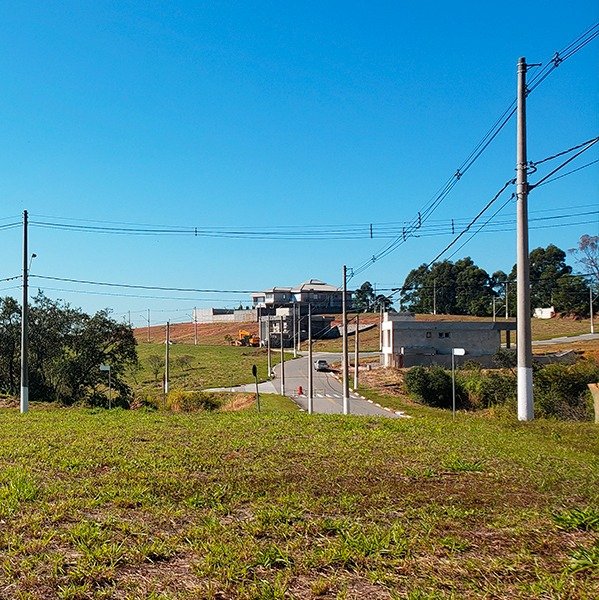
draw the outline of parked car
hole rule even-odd
[[[330,367],[327,361],[323,359],[318,359],[314,361],[314,367],[316,371],[328,371]]]

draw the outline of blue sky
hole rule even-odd
[[[517,58],[543,63],[599,19],[599,6],[595,0],[581,0],[570,6],[556,2],[501,3],[353,2],[0,2],[0,75],[2,79],[0,134],[0,225],[14,222],[26,208],[34,221],[88,224],[86,220],[170,226],[276,229],[284,226],[309,227],[410,221],[453,173],[515,96]],[[32,274],[87,280],[201,289],[242,290],[294,284],[313,277],[339,285],[343,263],[355,268],[383,248],[388,240],[360,237],[348,240],[249,240],[180,236],[140,236],[55,230],[31,225]],[[599,135],[599,37],[562,64],[529,97],[529,160],[537,160]],[[250,298],[242,293],[194,294],[111,289],[32,279],[31,286],[91,311],[110,306],[117,318],[131,310],[134,323],[142,325],[145,309],[151,308],[156,320],[185,320],[189,307],[247,304]],[[571,215],[548,222],[556,227],[531,230],[530,248],[554,243],[565,249],[573,247],[581,234],[599,234],[598,215],[587,215],[599,205],[599,163],[530,193],[531,217]],[[441,225],[473,216],[515,172],[515,122],[511,121],[430,218]],[[452,239],[452,235],[413,238],[349,282],[353,289],[367,279],[381,287],[400,285],[410,269],[430,260]],[[453,258],[469,255],[490,272],[510,269],[515,260],[515,232],[511,230],[478,235]],[[19,274],[21,266],[21,231],[17,228],[0,230],[1,278]],[[599,143],[569,166],[574,169],[599,157]],[[0,284],[0,294],[16,293],[14,281]],[[512,203],[501,215],[508,220],[516,211]]]

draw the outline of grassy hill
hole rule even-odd
[[[599,442],[596,425],[540,422],[524,424],[460,414],[454,423],[441,411],[425,410],[414,419],[384,419],[269,412],[259,415],[252,412],[189,415],[139,411],[95,411],[79,409],[34,409],[26,415],[0,410],[0,598],[147,598],[160,599],[375,598],[438,599],[461,598],[599,598]]]
[[[590,332],[590,323],[588,319],[555,318],[549,320],[531,319],[533,340],[543,340],[557,337],[577,335]],[[257,323],[213,323],[209,324],[198,324],[198,340],[201,345],[226,345],[225,338],[226,334],[236,339],[240,329],[247,330],[256,335],[258,331]],[[376,324],[375,328],[361,334],[360,339],[361,348],[365,351],[378,351],[380,342],[379,314],[360,314],[360,324]],[[171,338],[179,343],[194,344],[194,323],[171,324]],[[416,315],[416,320],[429,321],[468,320],[474,321],[479,320],[489,321],[491,318],[445,315],[426,315]],[[341,339],[316,341],[314,347],[315,351],[341,351]],[[165,326],[155,326],[150,329],[150,338],[153,343],[162,343],[165,338]],[[136,338],[142,347],[147,341],[148,332],[146,328],[135,329]],[[333,326],[341,323],[340,316],[337,314]],[[353,336],[350,336],[350,346],[353,347]],[[304,341],[303,347],[307,350],[307,345]],[[512,334],[512,342],[516,335]]]

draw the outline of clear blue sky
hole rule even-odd
[[[0,2],[0,145],[0,225],[16,221],[25,208],[36,221],[65,218],[175,226],[275,228],[281,226],[344,225],[410,221],[448,179],[515,95],[517,58],[543,63],[599,19],[597,0],[519,3],[509,2],[54,2]],[[32,274],[147,285],[237,290],[296,284],[312,277],[339,285],[343,263],[355,268],[386,245],[382,239],[301,241],[219,239],[187,236],[123,236],[30,227],[30,250],[36,253]],[[529,97],[529,159],[536,160],[599,135],[599,37],[556,69]],[[134,322],[142,325],[142,311],[150,307],[157,320],[184,320],[188,307],[248,303],[250,298],[240,293],[194,294],[108,290],[114,294],[163,295],[183,300],[92,295],[102,288],[32,279],[32,293],[39,287],[88,311],[111,306],[117,319],[131,309]],[[515,124],[512,120],[431,217],[444,223],[473,216],[515,172]],[[599,163],[531,193],[531,216],[573,215],[598,209]],[[410,269],[432,259],[453,237],[447,235],[412,239],[350,282],[353,289],[367,279],[380,286],[400,285]],[[453,258],[469,255],[486,270],[510,269],[515,260],[515,234],[512,230],[478,235]],[[531,230],[531,248],[554,243],[565,249],[573,247],[582,233],[599,234],[597,215],[554,220],[557,227]],[[0,230],[1,278],[19,274],[21,266],[21,231],[17,228]],[[574,168],[599,158],[599,144],[570,165]],[[0,283],[0,293],[19,293],[8,288],[19,282]],[[515,214],[512,204],[501,215],[508,220]]]

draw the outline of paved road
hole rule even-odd
[[[332,372],[321,372],[313,371],[313,380],[314,398],[313,407],[315,413],[330,414],[339,414],[343,413],[342,396],[342,385]],[[291,398],[303,409],[307,411],[308,407],[307,391],[308,383],[308,359],[306,355],[290,361],[285,361],[285,395]],[[391,411],[369,401],[354,393],[350,393],[350,413],[360,415],[393,417],[408,416],[403,413]],[[272,393],[281,394],[281,365],[279,364],[274,367],[275,376],[273,380],[259,384],[259,391],[263,393]],[[341,355],[337,353],[313,353],[313,360],[324,358],[329,364],[341,361]],[[242,391],[255,392],[255,384],[250,384],[234,388],[222,388],[228,391]],[[298,391],[300,385],[303,389],[303,394],[299,396]]]
[[[599,340],[599,333],[592,334],[590,333],[573,336],[567,336],[549,339],[547,340],[536,340],[531,343],[534,345],[547,345],[569,343],[595,340]]]

